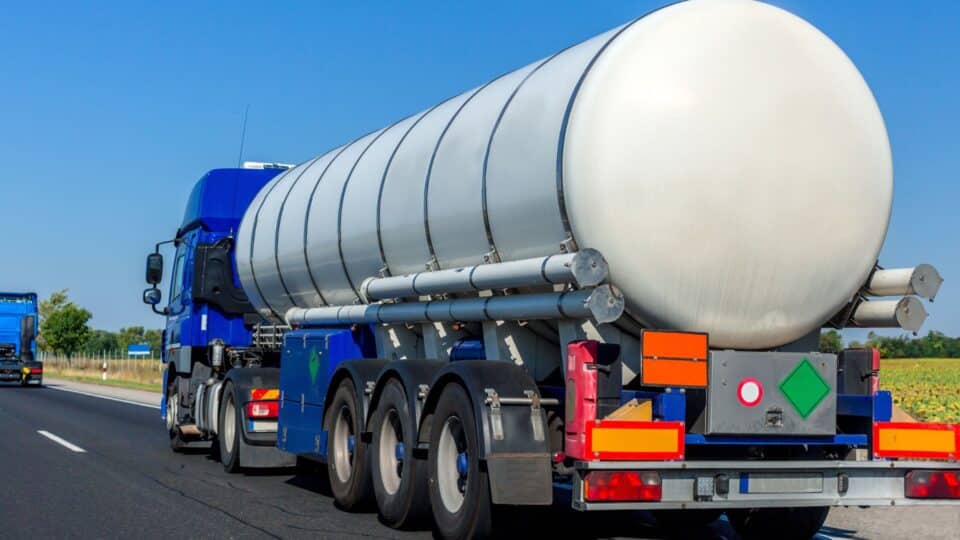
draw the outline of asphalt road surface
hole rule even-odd
[[[0,536],[7,538],[390,538],[416,539],[431,538],[429,531],[395,531],[378,523],[375,512],[351,514],[336,509],[320,475],[287,470],[265,474],[228,475],[202,448],[187,454],[172,454],[156,408],[73,393],[51,385],[47,388],[0,387],[0,463],[3,471],[0,492]],[[873,510],[835,509],[821,535],[825,538],[960,538],[960,510],[940,508],[898,508]],[[508,516],[507,529],[522,537],[589,538],[668,538],[667,533],[651,526],[643,513],[609,513],[585,515],[561,509]],[[737,540],[737,536],[723,519],[689,537]]]

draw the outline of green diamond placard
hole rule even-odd
[[[319,358],[315,348],[311,350],[308,362],[308,368],[310,376],[311,384],[316,384],[316,380],[319,369]]]
[[[780,383],[779,389],[803,419],[807,418],[820,403],[830,392],[830,386],[817,371],[807,358],[803,358],[790,374]]]

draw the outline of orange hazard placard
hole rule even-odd
[[[644,330],[641,335],[642,360],[641,371],[641,381],[643,385],[654,386],[696,388],[706,388],[708,380],[707,360],[709,348],[707,334],[700,333],[680,332],[649,331]]]

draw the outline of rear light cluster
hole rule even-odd
[[[960,471],[952,470],[948,471],[910,471],[905,478],[904,490],[906,498],[932,499],[960,499]]]
[[[251,419],[273,419],[278,417],[279,413],[279,401],[255,401],[247,403],[246,408],[247,416]]]
[[[655,471],[591,471],[585,477],[583,483],[585,499],[592,502],[660,501],[662,494],[662,484],[660,474]]]
[[[30,368],[30,374],[41,374],[43,373],[43,369],[40,367],[32,367],[34,368]]]

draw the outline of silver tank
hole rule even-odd
[[[237,266],[244,289],[263,316],[279,320],[292,307],[354,304],[364,278],[542,256],[585,247],[598,249],[609,261],[611,281],[624,293],[628,316],[649,327],[709,332],[713,346],[752,349],[783,345],[818,327],[852,298],[875,264],[888,224],[892,194],[892,165],[885,126],[871,92],[853,64],[831,40],[804,21],[778,8],[747,0],[695,0],[666,7],[507,74],[323,154],[278,176],[261,191],[245,214],[237,236]]]

